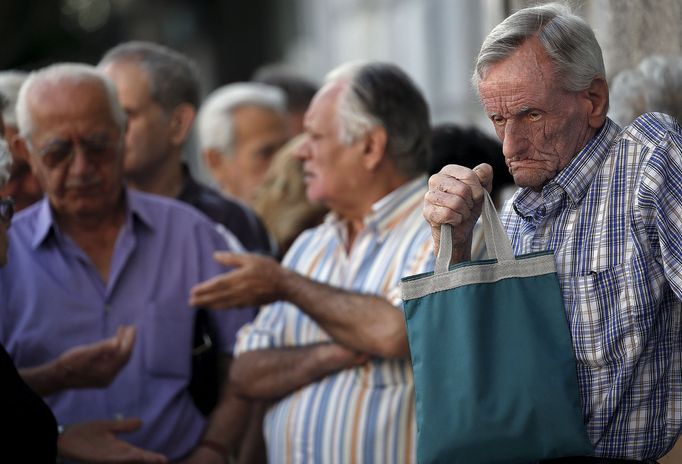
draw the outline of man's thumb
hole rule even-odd
[[[125,418],[117,420],[107,421],[110,426],[109,430],[114,433],[123,433],[132,432],[138,429],[142,426],[142,420],[138,418]]]
[[[473,170],[476,174],[482,186],[489,192],[490,192],[492,188],[493,174],[493,170],[491,166],[486,163],[482,163],[473,168]]]

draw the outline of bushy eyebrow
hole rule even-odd
[[[524,106],[517,111],[511,114],[512,117],[520,116],[524,116],[531,112],[536,111],[540,111],[536,108],[527,106]],[[499,116],[505,118],[500,113],[494,112],[496,113],[491,113],[489,114],[489,118],[493,118],[497,116]]]

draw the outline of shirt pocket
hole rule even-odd
[[[604,367],[618,363],[638,349],[639,344],[632,302],[628,302],[626,281],[627,276],[625,263],[607,269],[582,275],[570,277],[568,290],[572,298],[568,309],[569,322],[573,339],[574,350],[579,363],[593,367]]]
[[[170,377],[190,378],[191,365],[192,336],[195,311],[176,299],[171,301],[152,302],[148,304],[147,320],[144,346],[145,350],[145,362],[151,376]]]

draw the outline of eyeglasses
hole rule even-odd
[[[0,198],[0,220],[3,224],[7,225],[11,222],[15,209],[15,203],[13,199],[9,197]]]
[[[95,136],[79,138],[76,144],[73,140],[63,139],[54,139],[37,152],[46,166],[52,168],[62,164],[69,163],[73,160],[76,151],[76,147],[79,146],[86,157],[90,162],[99,163],[111,159],[110,155],[116,151],[120,145],[122,139],[118,138],[113,140],[107,135],[95,135]]]

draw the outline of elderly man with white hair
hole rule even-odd
[[[224,86],[212,92],[206,99],[198,114],[198,136],[205,164],[223,193],[236,197],[250,204],[257,188],[261,183],[274,155],[291,136],[286,111],[286,98],[283,92],[275,87],[257,83],[237,83]]]
[[[85,462],[114,463],[164,463],[168,460],[162,455],[140,449],[118,439],[114,434],[134,431],[142,425],[138,418],[128,418],[121,420],[104,420],[74,424],[60,433],[57,423],[50,409],[41,399],[38,392],[16,368],[5,348],[0,343],[0,375],[2,382],[0,406],[6,426],[3,430],[2,447],[3,458],[24,462],[55,462],[57,454],[61,457]],[[122,365],[126,363],[135,340],[135,331],[133,327],[124,329],[125,340],[110,339],[92,345],[76,347],[58,358],[62,367],[74,368],[78,371],[83,368],[106,373],[105,378],[113,378]],[[6,266],[9,244],[8,233],[15,210],[15,201],[10,197],[0,195],[0,267]],[[5,186],[11,175],[12,160],[8,145],[4,139],[6,133],[1,115],[0,118],[0,189]],[[49,375],[58,375],[59,371],[47,368]],[[96,374],[89,379],[98,382],[103,380]],[[8,103],[0,100],[0,110]],[[103,367],[91,365],[93,361],[98,363]]]
[[[399,285],[400,277],[432,269],[429,229],[421,217],[422,198],[426,190],[425,169],[430,150],[430,127],[427,103],[415,84],[403,71],[391,63],[347,63],[331,73],[326,84],[315,96],[305,116],[306,141],[297,154],[303,163],[307,197],[326,204],[332,212],[322,225],[304,232],[289,249],[281,265],[269,259],[253,255],[220,254],[216,258],[239,269],[193,288],[193,302],[214,307],[269,303],[253,323],[241,329],[230,378],[237,393],[252,399],[272,402],[265,418],[264,431],[269,462],[358,463],[362,462],[415,463],[416,425],[413,380]]]
[[[85,421],[141,417],[143,426],[122,438],[134,445],[180,459],[199,446],[206,420],[189,395],[193,316],[192,308],[188,303],[190,286],[226,270],[212,260],[214,251],[228,249],[226,239],[237,240],[193,208],[173,200],[124,188],[122,173],[126,115],[118,101],[113,83],[93,67],[75,64],[52,65],[31,75],[22,87],[17,106],[19,136],[13,140],[16,150],[28,159],[47,196],[16,216],[9,233],[12,244],[8,266],[0,270],[0,340],[20,369],[43,364],[72,347],[111,337],[122,324],[137,327],[137,341],[128,362],[110,384],[102,388],[76,388],[55,393],[45,398],[61,425],[68,425]],[[230,352],[238,328],[253,317],[253,309],[228,311],[213,315],[224,350]]]
[[[43,193],[37,180],[33,174],[27,161],[14,153],[12,153],[11,177],[0,190],[0,195],[10,196],[14,199],[16,210],[19,211],[29,206],[42,198]],[[0,97],[5,99],[6,103],[3,108],[2,115],[5,127],[5,139],[10,143],[18,131],[15,108],[19,91],[28,74],[21,71],[8,70],[0,72]]]

